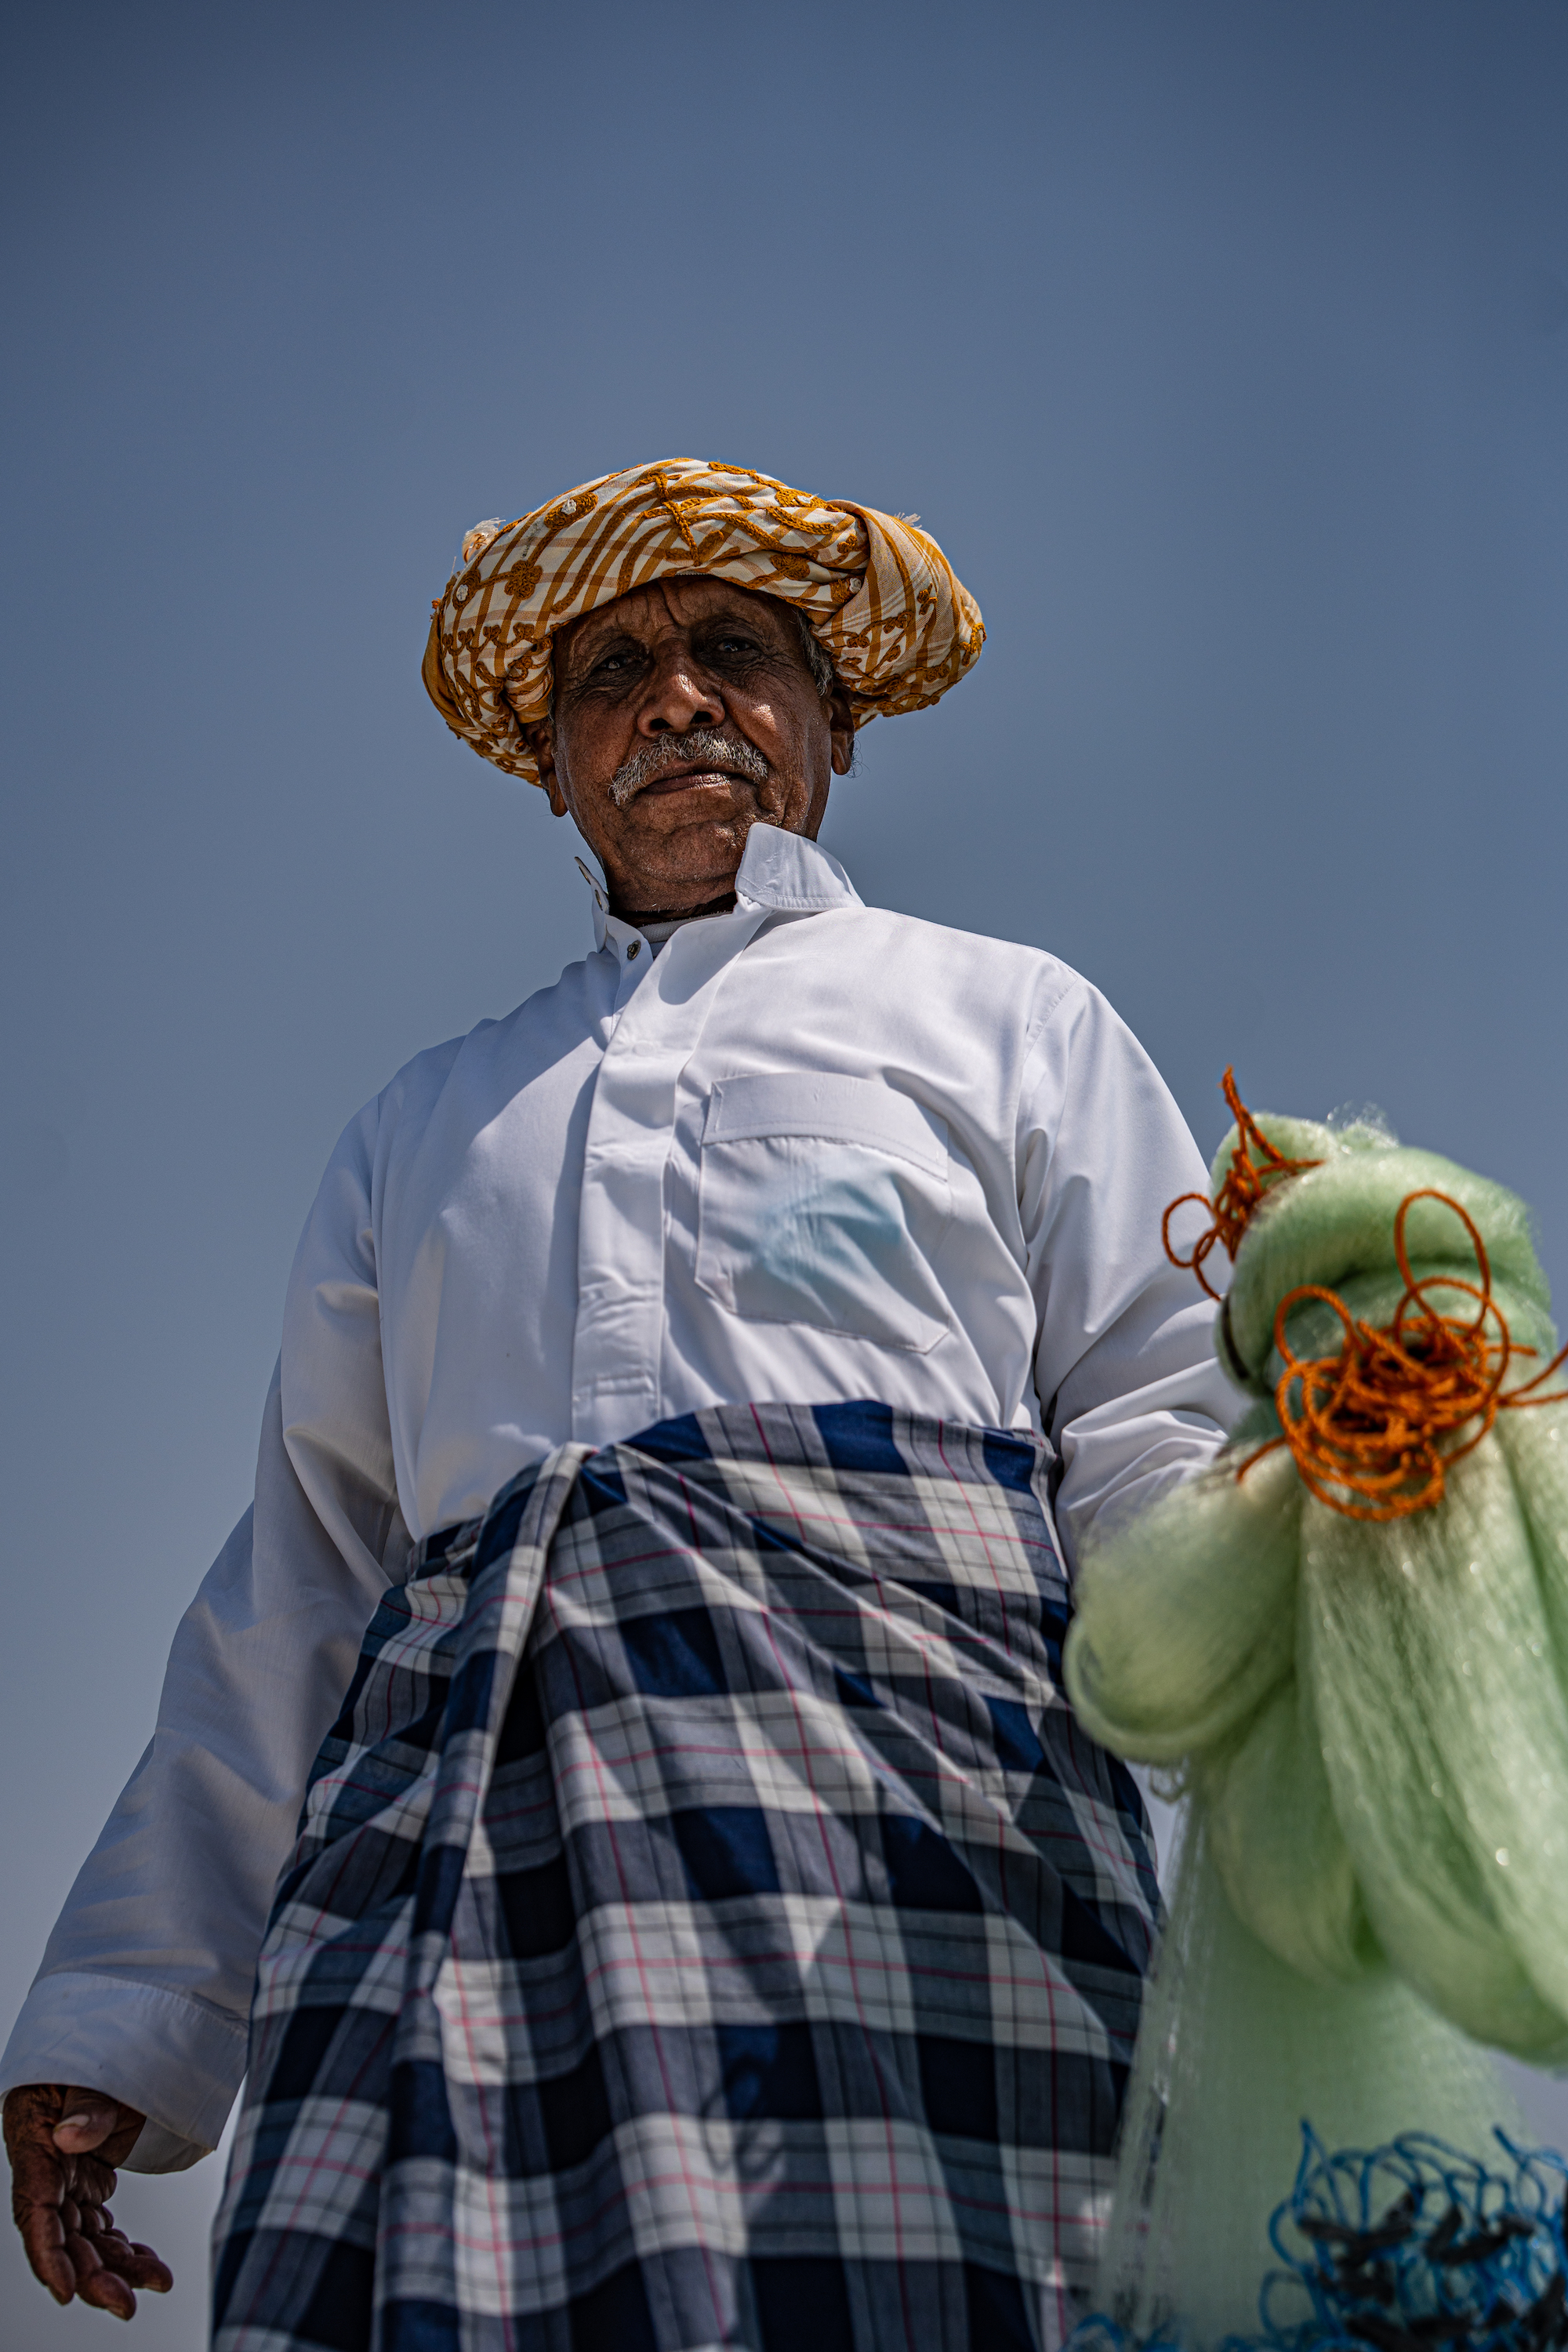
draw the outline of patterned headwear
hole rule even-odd
[[[709,572],[787,602],[802,613],[831,657],[858,727],[879,714],[911,711],[933,703],[973,665],[985,637],[978,608],[933,541],[907,520],[847,502],[823,500],[743,467],[680,458],[626,469],[587,484],[513,523],[486,522],[467,534],[458,568],[436,603],[423,672],[427,690],[451,728],[482,756],[510,774],[540,782],[521,730],[550,714],[553,682],[552,633],[582,615],[662,576]]]

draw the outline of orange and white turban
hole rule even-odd
[[[462,563],[435,604],[423,674],[427,690],[451,728],[483,757],[512,775],[540,781],[521,729],[549,715],[553,687],[552,633],[584,614],[660,577],[706,572],[787,602],[802,612],[831,657],[858,727],[879,714],[912,711],[933,703],[973,665],[985,637],[978,608],[933,541],[910,521],[848,502],[822,500],[743,467],[679,458],[607,475],[515,521],[479,524],[464,540]]]

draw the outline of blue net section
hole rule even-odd
[[[1309,2128],[1293,2191],[1272,2217],[1268,2236],[1280,2265],[1262,2282],[1258,2335],[1226,2337],[1219,2352],[1547,2352],[1568,2344],[1568,2249],[1563,2239],[1568,2163],[1553,2150],[1525,2151],[1498,2134],[1503,2161],[1488,2165],[1424,2134],[1408,2134],[1375,2150],[1327,2153]],[[1067,2352],[1187,2352],[1187,2339],[1177,2324],[1136,2339],[1112,2319],[1096,2315],[1075,2330]]]

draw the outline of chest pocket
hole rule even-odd
[[[696,1277],[700,1287],[732,1313],[750,1319],[811,1325],[920,1352],[927,1351],[949,1328],[948,1307],[931,1266],[952,1215],[945,1122],[882,1083],[834,1075],[793,1073],[738,1076],[713,1086],[701,1145]]]

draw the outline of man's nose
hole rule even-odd
[[[638,733],[651,737],[668,731],[683,732],[695,726],[719,726],[726,717],[721,696],[686,647],[673,646],[661,656],[638,716]]]

